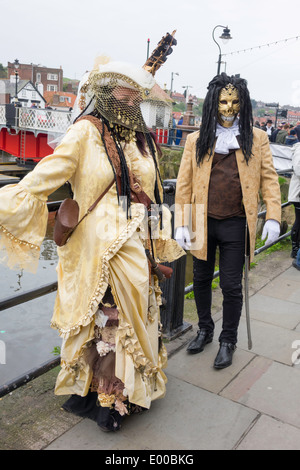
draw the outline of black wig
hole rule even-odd
[[[239,119],[240,145],[247,164],[252,153],[253,135],[253,125],[252,106],[246,80],[235,76],[229,76],[225,73],[221,73],[212,79],[208,86],[208,91],[203,104],[202,121],[200,133],[196,146],[196,159],[199,166],[207,152],[211,156],[213,152],[216,130],[218,119],[218,107],[220,91],[230,83],[238,90],[240,104]]]

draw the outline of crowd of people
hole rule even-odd
[[[255,127],[264,130],[268,135],[270,143],[277,143],[292,146],[300,141],[300,120],[295,124],[290,124],[286,122],[281,122],[275,127],[271,119],[261,123],[259,121],[255,121]],[[177,122],[173,115],[172,122],[172,127],[170,131],[169,136],[168,145],[180,145],[182,134],[181,126],[183,122],[183,114]]]
[[[255,127],[259,128],[267,132],[269,139],[270,143],[277,143],[285,145],[289,145],[292,146],[300,141],[300,120],[295,124],[290,124],[286,122],[282,122],[276,127],[273,126],[273,120],[267,120],[267,122],[259,123],[259,121],[255,121]]]

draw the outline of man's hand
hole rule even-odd
[[[279,236],[280,232],[280,226],[279,222],[275,220],[270,219],[266,221],[266,222],[263,229],[261,239],[264,240],[267,238],[265,245],[269,245],[273,243]]]
[[[176,229],[175,238],[175,239],[180,246],[185,250],[189,250],[191,245],[191,243],[189,231],[187,227],[179,227]]]

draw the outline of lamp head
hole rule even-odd
[[[232,38],[230,34],[230,28],[229,30],[227,26],[226,28],[223,29],[223,32],[221,36],[220,35],[220,40],[221,38],[223,42],[225,45],[228,41],[228,40],[232,39]]]

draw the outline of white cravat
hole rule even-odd
[[[239,129],[238,123],[238,119],[236,119],[231,127],[227,128],[222,126],[217,122],[216,136],[217,138],[215,150],[216,153],[224,154],[228,154],[230,149],[232,150],[240,148],[239,144],[236,138],[236,136],[240,134]]]

